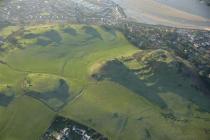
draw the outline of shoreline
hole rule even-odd
[[[174,27],[180,28],[197,29],[206,30],[210,31],[210,19],[188,13],[169,6],[152,0],[146,1],[148,0],[138,0],[140,1],[135,0],[127,2],[124,2],[127,0],[125,0],[121,3],[120,4],[119,0],[114,0],[114,2],[121,6],[129,19],[134,20],[132,21],[143,23],[155,25],[160,25]],[[154,11],[158,11],[157,13]]]

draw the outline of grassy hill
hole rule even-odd
[[[41,25],[37,26],[18,27],[14,26],[4,27],[0,32],[4,39],[4,45],[1,45],[0,58],[0,139],[5,140],[37,140],[45,131],[50,125],[54,117],[58,114],[83,124],[91,127],[100,132],[112,140],[160,139],[174,139],[187,140],[196,139],[207,140],[210,136],[210,98],[206,94],[201,82],[194,71],[193,67],[186,61],[174,55],[174,53],[162,49],[156,50],[139,50],[127,41],[121,32],[111,28],[97,26],[77,25]],[[1,98],[7,99],[6,103]]]

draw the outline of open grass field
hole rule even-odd
[[[0,140],[37,140],[45,131],[50,125],[54,117],[58,114],[66,117],[95,129],[112,140],[146,140],[155,139],[204,140],[208,140],[210,136],[210,100],[209,96],[205,95],[203,90],[199,88],[201,83],[193,71],[193,68],[186,62],[180,58],[178,58],[171,52],[163,50],[152,50],[146,51],[137,49],[125,39],[122,33],[114,29],[105,27],[82,25],[38,25],[40,26],[14,27],[7,27],[1,30],[0,33],[6,40],[0,52]]]

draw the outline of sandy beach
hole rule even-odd
[[[158,24],[170,26],[181,27],[188,28],[205,29],[209,29],[210,27],[210,18],[188,12],[184,11],[186,10],[181,10],[171,6],[161,3],[157,1],[151,0],[113,0],[117,3],[122,7],[123,7],[127,15],[134,20],[145,23],[154,24]]]

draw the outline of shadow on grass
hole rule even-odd
[[[50,30],[48,31],[47,31],[41,34],[28,33],[23,36],[25,39],[37,39],[37,45],[45,46],[51,44],[49,43],[54,43],[59,44],[62,40],[62,38],[59,33],[55,30]]]
[[[47,107],[51,107],[50,108],[57,111],[58,110],[67,102],[70,96],[69,93],[69,87],[65,80],[61,79],[59,81],[60,84],[58,88],[53,91],[45,92],[46,93],[41,93],[33,91],[30,91],[25,94],[41,101],[42,102],[43,102],[49,106]],[[57,105],[53,105],[49,104],[50,99],[55,99],[61,102],[62,104]]]
[[[103,39],[100,33],[94,28],[90,26],[84,26],[83,29],[85,32],[87,34],[91,36],[89,39],[97,38],[101,40],[103,40]]]
[[[9,23],[11,22],[5,21],[0,21],[0,30],[13,24]],[[2,0],[0,0],[0,1],[1,1]]]
[[[116,34],[115,29],[114,29],[111,27],[109,27],[105,25],[101,26],[102,29],[107,32],[111,34],[116,37]]]
[[[156,84],[149,87],[153,90],[156,90],[158,94],[159,93],[172,93],[177,95],[183,98],[184,100],[189,101],[195,104],[199,107],[199,111],[208,112],[210,112],[210,97],[207,95],[205,93],[207,89],[203,89],[203,84],[204,84],[200,78],[199,80],[199,76],[197,76],[187,67],[182,63],[177,63],[173,66],[169,66],[171,65],[166,63],[160,62],[155,62],[153,69],[153,71],[154,75],[148,78],[147,81],[156,81]]]
[[[0,93],[0,106],[7,107],[12,101],[14,99],[14,95],[10,96],[5,95],[4,93]]]
[[[50,40],[59,44],[61,42],[62,38],[59,33],[55,30],[51,30],[46,32],[45,32],[41,35],[48,38],[50,39]]]
[[[167,64],[167,63],[155,61],[147,66],[153,68],[150,72],[138,74],[142,72],[140,68],[139,73],[136,71],[128,69],[123,63],[117,60],[111,60],[113,61],[108,61],[98,73],[92,75],[93,78],[99,81],[104,80],[109,80],[117,83],[129,89],[135,93],[145,98],[152,103],[156,104],[161,108],[167,108],[167,105],[163,99],[158,95],[168,93],[172,93],[177,95],[188,101],[190,101],[199,106],[199,108],[206,112],[210,112],[210,98],[204,95],[200,89],[195,87],[200,83],[193,83],[193,80],[186,67],[182,65],[178,65],[173,66],[172,64]],[[146,75],[151,75],[143,80],[138,77]],[[181,68],[177,67],[180,66]]]
[[[108,79],[117,83],[129,89],[135,93],[141,96],[142,96],[151,102],[156,104],[160,107],[162,108],[166,108],[167,107],[166,103],[162,100],[156,92],[156,91],[147,86],[143,81],[139,79],[137,75],[126,67],[123,63],[117,60],[113,60],[108,62],[107,63],[102,69],[99,74],[96,74],[92,75],[95,79],[100,81],[101,80]]]
[[[36,44],[42,46],[46,46],[52,43],[52,42],[53,41],[49,40],[38,38]]]
[[[73,36],[76,36],[77,35],[77,31],[73,28],[70,27],[63,29],[63,32]]]

